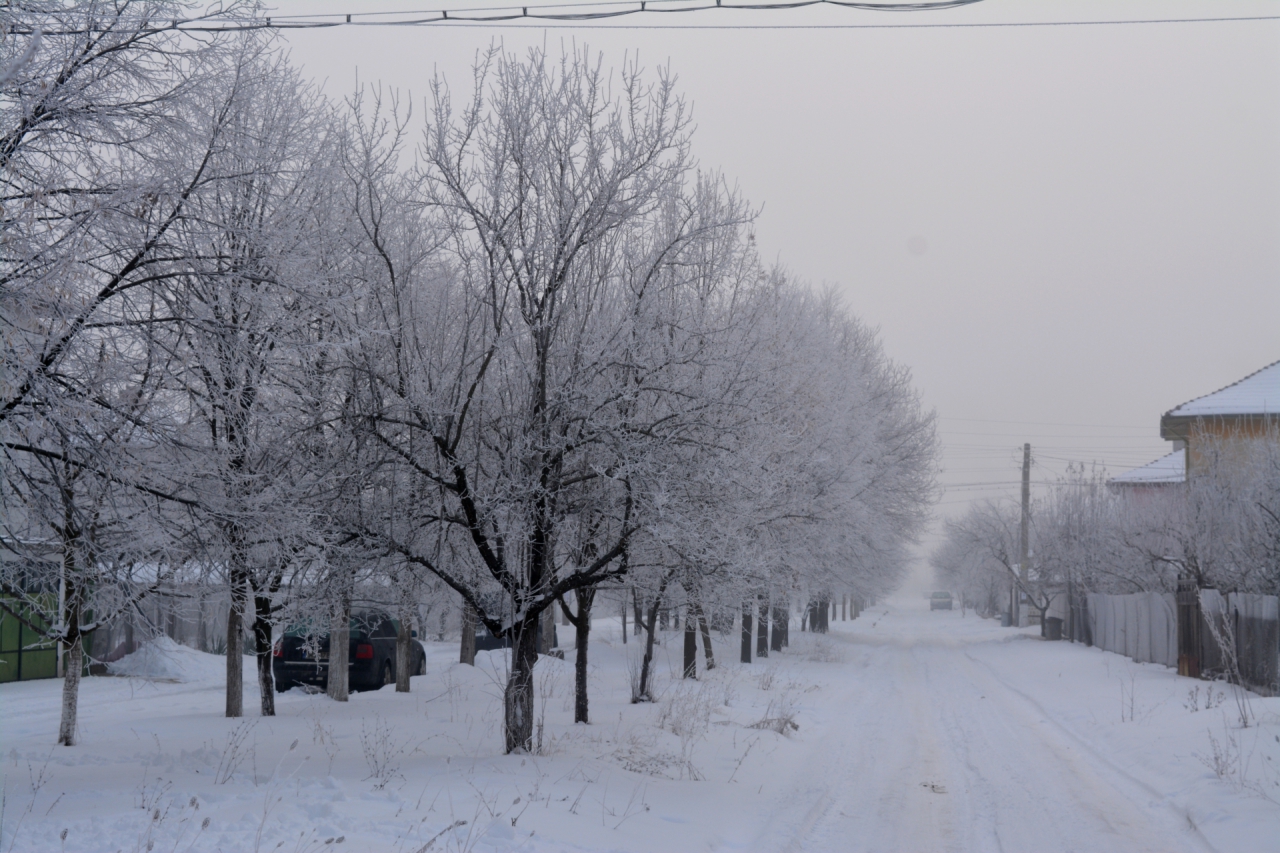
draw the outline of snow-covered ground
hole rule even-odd
[[[629,705],[629,667],[641,644],[621,644],[617,620],[599,620],[592,641],[592,725],[572,725],[572,665],[547,658],[538,663],[540,755],[500,755],[501,653],[480,654],[476,668],[457,665],[455,644],[427,644],[428,671],[406,696],[385,690],[355,695],[346,705],[293,690],[279,697],[277,718],[221,718],[223,659],[180,648],[159,649],[121,668],[163,677],[86,678],[82,688],[79,746],[55,747],[60,683],[47,681],[0,685],[0,746],[5,783],[0,851],[474,851],[1085,850],[1276,850],[1280,833],[1280,699],[1247,698],[1251,725],[1242,729],[1234,692],[1093,649],[1052,642],[956,612],[929,612],[924,600],[902,600],[874,608],[855,622],[836,622],[825,638],[793,631],[790,650],[749,666],[736,664],[736,637],[717,643],[722,665],[696,682],[678,680],[679,634],[669,634],[660,651],[659,702]],[[246,708],[256,709],[252,670],[246,658]]]

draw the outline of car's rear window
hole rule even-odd
[[[314,621],[316,622],[294,623],[286,628],[283,636],[290,637],[327,636],[329,632],[329,625],[327,621]],[[349,631],[353,636],[369,632],[370,621],[367,616],[352,616],[349,622]]]

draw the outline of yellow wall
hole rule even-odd
[[[1245,416],[1219,417],[1198,419],[1190,423],[1185,434],[1187,438],[1187,477],[1192,477],[1198,471],[1217,460],[1217,464],[1245,464],[1250,455],[1249,451],[1255,441],[1270,441],[1280,443],[1280,416]]]

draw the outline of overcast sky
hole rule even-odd
[[[629,51],[648,67],[669,63],[695,113],[695,151],[704,165],[722,169],[761,210],[756,232],[762,250],[802,279],[839,286],[861,319],[878,328],[890,357],[911,367],[926,406],[937,411],[943,448],[941,516],[958,514],[971,499],[1016,498],[1021,443],[1033,443],[1035,482],[1053,481],[1070,460],[1103,463],[1113,475],[1169,452],[1157,433],[1160,413],[1280,359],[1280,20],[1027,27],[888,29],[793,28],[804,25],[975,23],[1280,15],[1280,3],[1223,0],[987,0],[971,7],[925,13],[871,12],[832,8],[629,16],[624,27],[343,27],[287,33],[293,59],[335,96],[347,93],[358,79],[400,89],[420,104],[435,71],[465,92],[475,54],[496,39],[515,52],[534,44],[590,46],[616,67]],[[377,3],[366,0],[291,0],[276,3],[279,15],[507,6],[507,0]]]

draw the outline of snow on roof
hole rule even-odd
[[[1123,473],[1111,479],[1110,483],[1118,485],[1143,485],[1184,483],[1186,478],[1185,450],[1177,450],[1150,463]]]
[[[1165,417],[1197,417],[1223,415],[1266,414],[1280,413],[1280,361],[1277,361],[1217,391],[1194,399],[1167,412]]]

